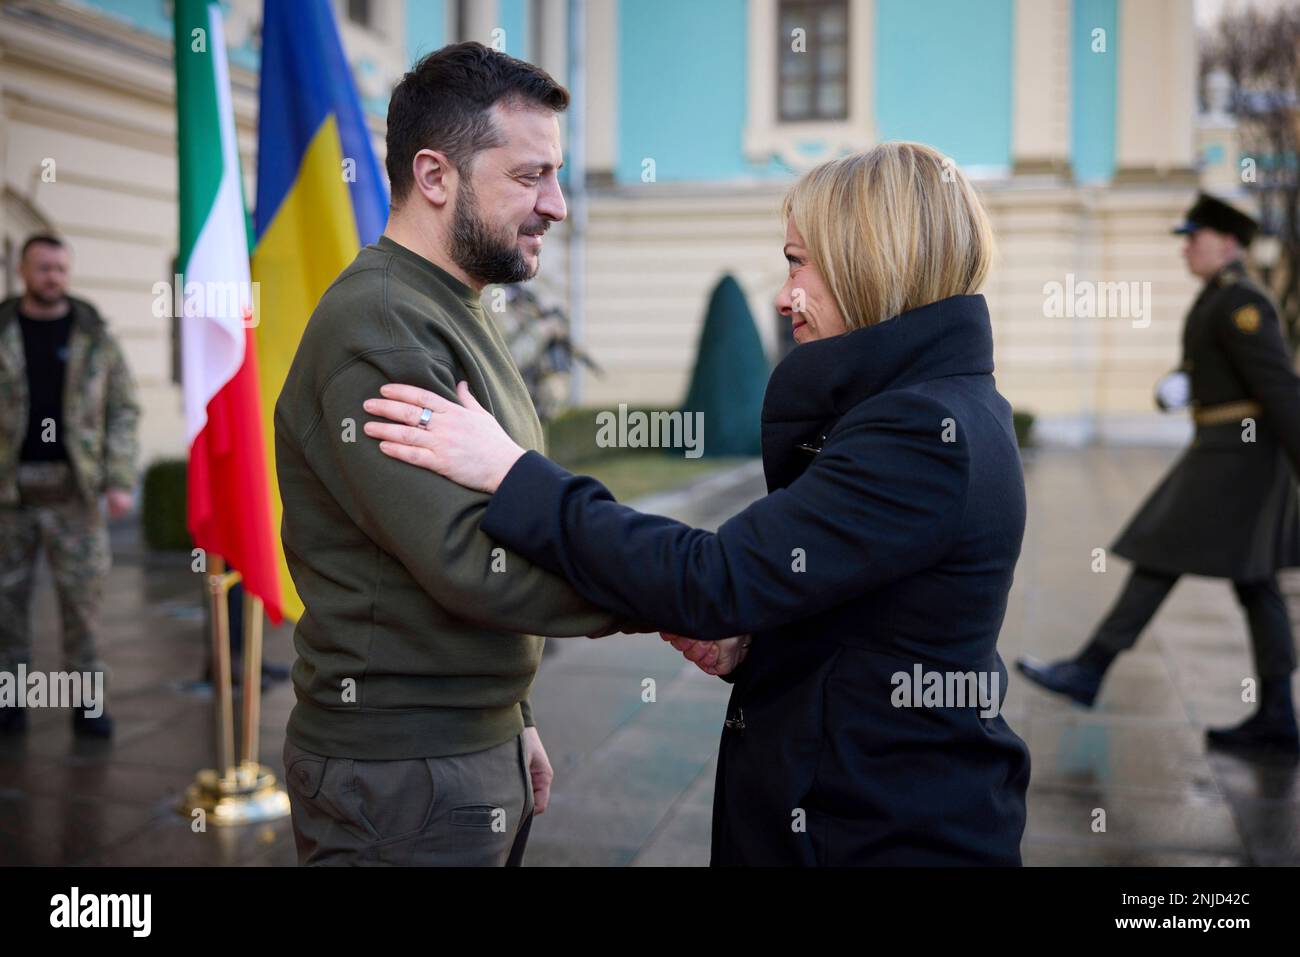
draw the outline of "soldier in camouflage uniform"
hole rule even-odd
[[[30,599],[38,550],[44,546],[58,595],[63,633],[63,671],[105,671],[96,651],[95,626],[111,553],[99,499],[104,494],[112,518],[131,510],[136,477],[138,408],[133,383],[119,346],[92,304],[67,296],[69,256],[63,242],[52,236],[35,236],[24,245],[19,266],[25,294],[0,303],[0,670],[15,673],[20,664],[31,667]],[[113,725],[106,712],[89,718],[78,708],[73,714],[76,732],[106,738]],[[18,708],[0,708],[0,731],[17,732],[26,727],[26,712]]]
[[[1300,756],[1300,741],[1290,685],[1297,657],[1286,605],[1277,583],[1278,569],[1300,566],[1300,505],[1295,484],[1300,471],[1300,386],[1274,305],[1265,291],[1248,276],[1241,258],[1257,229],[1255,220],[1220,200],[1202,194],[1175,233],[1188,235],[1185,252],[1189,270],[1206,282],[1184,325],[1182,366],[1156,393],[1161,409],[1190,405],[1196,429],[1191,445],[1113,544],[1112,550],[1135,564],[1119,597],[1084,649],[1074,658],[1050,664],[1022,658],[1017,667],[1034,683],[1090,707],[1111,662],[1133,644],[1182,574],[1230,579],[1248,622],[1255,668],[1259,679],[1258,711],[1239,726],[1206,730],[1209,746],[1254,754],[1279,754],[1293,761]]]

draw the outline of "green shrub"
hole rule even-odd
[[[144,539],[148,547],[157,550],[191,550],[192,543],[187,527],[187,462],[183,460],[163,460],[151,464],[145,472],[142,494],[142,523]]]
[[[1031,443],[1031,436],[1035,417],[1033,413],[1025,411],[1013,410],[1013,424],[1018,444],[1022,448],[1028,447]]]
[[[701,415],[708,425],[708,436],[703,448],[705,456],[758,456],[761,452],[761,413],[771,368],[743,291],[734,277],[726,273],[711,292],[697,346],[697,353],[687,394],[680,408]]]

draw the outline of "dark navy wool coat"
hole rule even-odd
[[[769,493],[711,533],[621,506],[596,480],[569,474],[533,451],[520,458],[490,502],[481,528],[534,563],[564,575],[591,601],[664,630],[707,640],[752,632],[749,656],[735,672],[716,781],[712,859],[714,865],[1019,864],[1029,769],[1028,751],[998,712],[1008,674],[995,648],[1025,528],[1025,491],[1010,407],[994,387],[991,324],[982,295],[946,299],[864,329],[798,346],[774,369],[762,415],[763,458]],[[968,675],[998,689],[996,709],[947,699],[932,707],[896,707],[899,674],[914,675],[919,664],[923,674]]]

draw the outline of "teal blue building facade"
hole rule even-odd
[[[612,4],[613,37],[588,34],[588,43],[612,43],[612,154],[603,165],[614,183],[642,183],[645,159],[653,157],[657,182],[727,183],[788,177],[794,170],[778,157],[754,156],[743,147],[751,97],[771,95],[750,83],[751,21],[761,7],[750,0],[587,0],[588,17],[598,3]],[[1017,84],[1015,70],[1016,0],[875,0],[848,4],[849,14],[873,19],[870,48],[851,50],[850,96],[869,95],[873,140],[909,139],[933,145],[967,169],[994,176],[1014,170],[1013,121]],[[372,29],[400,53],[402,62],[379,62],[373,50],[348,50],[359,78],[376,77],[362,88],[366,108],[379,117],[387,110],[385,88],[422,55],[468,33],[515,56],[540,62],[539,38],[549,11],[560,5],[563,16],[551,18],[565,30],[574,5],[564,0],[489,0],[467,5],[450,0],[375,0],[363,6],[387,19],[370,27],[351,20],[347,2],[333,3],[348,39]],[[1078,182],[1106,182],[1116,168],[1119,0],[1069,0],[1069,167]],[[166,0],[87,0],[88,6],[143,31],[167,38],[171,31]],[[256,25],[230,53],[236,67],[258,68]],[[222,0],[228,12],[257,18],[257,0]],[[814,134],[795,148],[819,156],[822,145]],[[1100,56],[1092,47],[1096,29],[1104,30],[1109,44]],[[455,22],[469,8],[475,20]]]

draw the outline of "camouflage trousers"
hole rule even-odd
[[[19,466],[20,505],[0,508],[0,671],[14,672],[19,664],[31,666],[30,604],[38,555],[42,546],[48,559],[58,598],[62,627],[62,668],[67,671],[107,671],[96,653],[96,625],[105,582],[111,561],[107,530],[97,503],[87,503],[77,492],[71,467],[65,463],[24,463]]]

